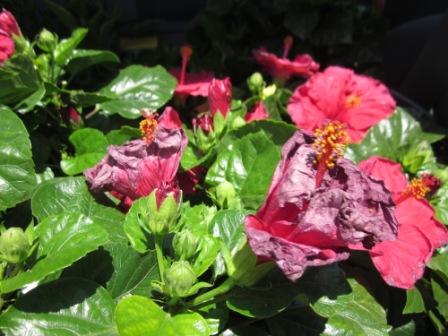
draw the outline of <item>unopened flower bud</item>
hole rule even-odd
[[[236,209],[240,208],[240,200],[237,195],[236,191],[234,187],[230,182],[225,181],[221,183],[214,189],[213,196],[216,202],[220,208],[232,208]]]
[[[187,260],[193,256],[196,253],[199,242],[199,238],[188,230],[184,230],[179,232],[174,236],[173,243],[173,247],[176,255],[179,259],[183,260]]]
[[[27,257],[31,247],[31,245],[24,231],[20,228],[16,227],[12,227],[3,232],[0,237],[0,258],[10,263],[15,264],[23,262]]]
[[[263,89],[261,96],[262,100],[264,100],[275,94],[277,88],[275,84],[273,84]]]
[[[167,233],[173,231],[176,221],[178,217],[179,213],[180,202],[178,201],[173,193],[169,193],[164,199],[158,200],[157,190],[154,190],[147,199],[148,204],[147,204],[149,212],[148,213],[147,224],[150,232],[156,235],[162,235]]]
[[[57,43],[57,36],[55,35],[51,32],[46,29],[43,29],[40,33],[38,37],[37,42],[38,47],[44,51],[48,52],[52,52],[52,51],[55,47]]]
[[[259,72],[254,72],[247,80],[247,84],[249,89],[253,94],[257,94],[261,91],[262,91],[265,85],[265,83],[263,77]]]
[[[169,269],[166,270],[164,278],[166,291],[169,296],[178,298],[188,296],[188,293],[193,285],[197,282],[197,278],[189,262],[185,261],[177,261],[172,264]]]

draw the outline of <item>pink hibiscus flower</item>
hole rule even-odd
[[[218,111],[225,117],[226,117],[231,108],[232,94],[232,85],[230,80],[228,77],[222,80],[214,78],[211,82],[209,86],[208,100],[211,114],[214,116]]]
[[[17,22],[13,14],[5,9],[1,9],[3,10],[0,13],[0,30],[2,30],[11,37],[14,35],[19,36],[21,36],[21,31]]]
[[[370,127],[392,114],[396,106],[395,102],[386,86],[378,81],[366,76],[356,75],[352,70],[332,65],[323,71],[312,76],[307,82],[296,89],[289,101],[287,109],[292,120],[298,127],[310,132],[328,120],[340,121],[346,124],[352,142],[359,142]]]
[[[0,30],[0,65],[10,58],[14,53],[15,52],[15,48],[13,39],[7,34],[2,30]]]
[[[109,146],[107,156],[94,167],[85,171],[85,175],[92,191],[97,192],[108,191],[121,200],[124,208],[129,207],[133,200],[148,195],[156,189],[158,205],[162,202],[167,195],[171,193],[178,197],[180,193],[176,177],[181,157],[188,141],[182,128],[176,112],[171,108],[167,108],[159,120],[152,116],[147,115],[145,119],[140,123],[143,139],[129,141],[119,146]]]
[[[272,53],[267,52],[263,47],[253,52],[255,60],[271,75],[275,78],[284,81],[288,80],[290,77],[295,76],[309,77],[319,69],[319,64],[315,62],[311,56],[306,54],[297,55],[293,61],[288,59],[288,55],[293,43],[293,39],[291,36],[287,36],[284,40],[284,49],[282,57],[279,57]]]
[[[355,164],[341,157],[341,150],[345,144],[346,134],[339,125],[330,123],[314,137],[298,130],[283,147],[281,160],[274,174],[265,202],[256,214],[247,216],[245,220],[246,231],[251,248],[258,257],[260,262],[270,260],[274,261],[287,277],[293,281],[299,278],[308,266],[317,266],[324,265],[348,258],[348,245],[356,242],[368,247],[385,240],[395,239],[397,223],[393,215],[394,205],[390,194],[381,183],[370,178],[358,169]]]
[[[206,97],[208,95],[210,82],[212,81],[213,75],[205,72],[194,74],[186,72],[187,65],[192,53],[192,47],[187,45],[181,48],[182,65],[181,69],[173,69],[169,72],[177,79],[178,83],[175,90],[175,93],[180,95],[187,96],[202,96]]]
[[[402,172],[399,164],[381,157],[372,157],[360,163],[359,168],[373,178],[384,183],[387,189],[392,192],[396,204],[395,215],[399,224],[397,240],[391,241],[386,241],[375,245],[369,252],[375,266],[388,285],[405,289],[412,288],[419,279],[423,276],[426,263],[429,261],[435,249],[445,245],[448,241],[448,232],[445,226],[434,218],[434,211],[429,202],[424,199],[425,194],[431,191],[432,183],[424,184],[435,180],[426,178],[415,179],[408,183],[407,178]]]

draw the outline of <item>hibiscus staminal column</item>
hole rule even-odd
[[[154,134],[156,130],[158,123],[157,118],[153,115],[149,115],[145,117],[145,119],[140,122],[139,127],[142,136],[148,144],[152,142],[154,139]]]
[[[187,65],[189,61],[192,54],[192,49],[190,45],[185,45],[180,48],[181,53],[182,63],[181,67],[180,84],[184,84],[186,75],[186,71]]]
[[[342,123],[336,121],[334,122],[330,122],[322,127],[316,129],[314,133],[316,138],[313,144],[313,147],[316,152],[315,164],[317,165],[316,179],[316,187],[320,187],[324,175],[327,170],[333,168],[337,159],[342,156],[346,147],[350,139],[345,127]]]
[[[289,35],[284,38],[284,45],[283,54],[283,58],[287,58],[292,47],[293,43],[293,37],[290,35]]]
[[[434,193],[434,189],[437,190],[434,183],[434,179],[437,179],[430,174],[426,174],[421,177],[416,178],[412,179],[407,187],[395,200],[396,204],[400,203],[410,197],[413,197],[418,200],[424,199],[428,195]]]

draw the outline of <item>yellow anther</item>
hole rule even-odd
[[[157,127],[158,123],[155,117],[153,116],[149,116],[140,122],[139,127],[141,133],[143,138],[145,139],[147,143],[151,143],[154,139],[154,134]]]

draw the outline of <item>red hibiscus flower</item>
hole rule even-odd
[[[226,117],[231,108],[232,94],[232,85],[229,78],[226,78],[222,80],[214,78],[211,82],[209,86],[208,100],[211,114],[214,116],[218,111],[225,117]]]
[[[186,72],[187,65],[192,53],[191,47],[187,45],[182,47],[181,49],[182,65],[181,69],[174,69],[170,70],[171,74],[176,77],[178,83],[175,90],[175,93],[180,95],[187,96],[202,96],[206,97],[208,95],[210,82],[212,81],[213,75],[209,73],[200,73],[194,74]]]
[[[393,113],[396,105],[387,88],[378,81],[366,76],[356,75],[352,70],[340,67],[332,66],[312,76],[307,82],[296,89],[289,101],[287,109],[294,123],[299,127],[307,131],[312,131],[328,120],[333,120],[345,123],[352,142],[360,141],[369,128]]]
[[[423,276],[425,266],[431,257],[435,249],[445,245],[448,241],[448,230],[434,218],[434,211],[429,203],[423,198],[433,185],[425,185],[425,178],[414,179],[409,184],[399,164],[380,157],[373,157],[360,163],[359,168],[373,178],[383,182],[387,189],[392,192],[396,204],[395,215],[399,224],[397,240],[391,241],[386,241],[375,245],[369,252],[373,262],[383,278],[389,285],[405,289],[412,288],[416,282]]]
[[[268,119],[269,115],[262,101],[258,101],[253,107],[245,116],[245,121],[249,123],[250,122],[257,120],[263,120]]]
[[[291,36],[287,36],[284,41],[284,50],[281,58],[273,54],[268,52],[263,48],[254,51],[253,54],[255,59],[260,65],[264,67],[267,72],[275,78],[284,81],[288,80],[291,76],[301,76],[308,77],[319,70],[319,64],[315,62],[309,54],[297,55],[293,61],[292,61],[287,58],[293,43],[293,40]]]
[[[2,30],[11,37],[14,35],[19,36],[21,36],[21,32],[18,24],[13,14],[5,9],[1,9],[3,10],[0,13],[0,30]]]
[[[14,54],[15,50],[14,42],[12,38],[2,30],[0,30],[0,64],[4,63],[7,60]]]
[[[175,124],[174,110],[168,108],[158,121],[154,116],[148,116],[140,123],[143,139],[129,141],[120,146],[110,146],[106,157],[94,167],[84,172],[92,191],[97,192],[108,191],[119,198],[127,207],[136,199],[150,194],[153,190],[157,190],[157,200],[159,205],[170,192],[177,197],[180,192],[176,178],[178,168],[183,151],[187,144],[187,139],[179,124]]]
[[[318,132],[316,138],[299,131],[283,146],[282,157],[273,177],[265,202],[256,214],[247,216],[245,220],[245,226],[250,246],[260,261],[273,260],[290,280],[297,280],[308,266],[324,265],[348,258],[348,245],[357,242],[369,247],[378,242],[395,238],[397,224],[393,214],[394,205],[390,194],[382,184],[368,177],[351,162],[339,156],[347,137],[340,124],[329,124]]]

